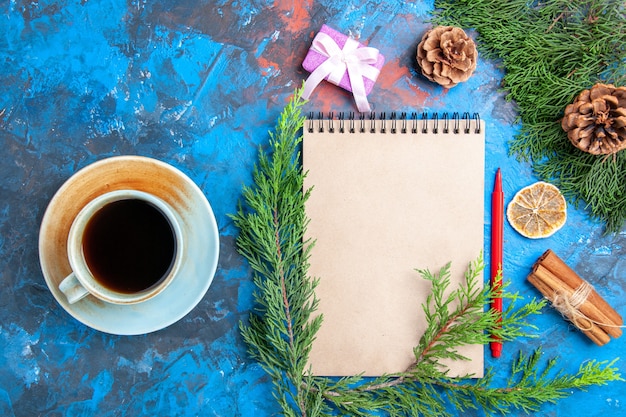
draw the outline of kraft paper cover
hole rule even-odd
[[[325,317],[313,345],[310,361],[314,374],[328,376],[363,375],[374,376],[405,371],[414,361],[413,351],[426,327],[422,306],[432,289],[415,269],[428,269],[434,273],[451,261],[451,289],[463,281],[468,264],[476,259],[483,248],[484,201],[484,121],[479,133],[436,133],[380,133],[381,121],[376,121],[376,133],[370,133],[368,119],[366,133],[340,133],[337,120],[334,133],[329,132],[327,119],[323,133],[318,132],[316,119],[313,134],[305,125],[303,145],[303,166],[306,173],[305,188],[314,187],[305,209],[310,220],[306,235],[315,241],[310,260],[310,276],[320,279],[316,294],[320,300],[319,311]],[[452,376],[482,376],[484,371],[483,345],[474,345],[459,350],[472,361],[449,363]]]

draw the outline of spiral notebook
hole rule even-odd
[[[308,117],[303,130],[303,167],[306,173],[305,188],[314,187],[305,209],[310,220],[306,236],[316,241],[310,256],[310,276],[320,279],[316,294],[320,302],[318,312],[325,317],[313,345],[309,360],[313,373],[320,376],[342,376],[359,374],[374,376],[405,371],[414,361],[413,350],[427,326],[422,306],[431,290],[430,284],[415,269],[427,269],[434,273],[451,261],[452,289],[463,281],[468,264],[477,259],[483,249],[484,197],[484,123],[477,114],[428,115],[373,113],[369,115],[320,115]],[[472,345],[459,350],[472,361],[448,362],[451,376],[482,376],[484,371],[483,345]]]

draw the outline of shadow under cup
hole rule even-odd
[[[68,253],[73,274],[85,291],[104,301],[119,304],[131,304],[141,302],[153,297],[165,289],[175,276],[180,263],[183,246],[182,233],[176,213],[167,203],[152,195],[144,192],[132,190],[122,190],[105,194],[90,202],[78,215],[70,230],[68,242]]]

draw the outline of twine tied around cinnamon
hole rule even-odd
[[[551,302],[553,307],[569,320],[596,344],[602,346],[610,341],[610,336],[616,338],[622,335],[623,319],[596,291],[592,285],[580,277],[553,252],[549,249],[541,256],[533,266],[531,273],[528,277],[528,281],[532,284],[541,292],[543,296]]]
[[[622,326],[599,322],[592,319],[583,313],[579,309],[587,300],[594,290],[594,287],[588,282],[583,280],[583,282],[569,297],[565,291],[555,291],[551,301],[552,306],[566,318],[568,319],[580,329],[588,331],[591,330],[593,324],[605,327],[623,328],[626,326]]]

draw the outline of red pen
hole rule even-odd
[[[504,206],[504,194],[502,188],[502,179],[500,167],[498,168],[495,178],[494,187],[492,192],[491,221],[491,235],[490,282],[493,291],[498,291],[501,286],[503,257],[503,228]],[[490,344],[491,353],[494,358],[500,357],[502,348],[502,343],[498,341],[492,341]],[[501,297],[494,297],[491,304],[491,308],[502,314],[503,306]]]

